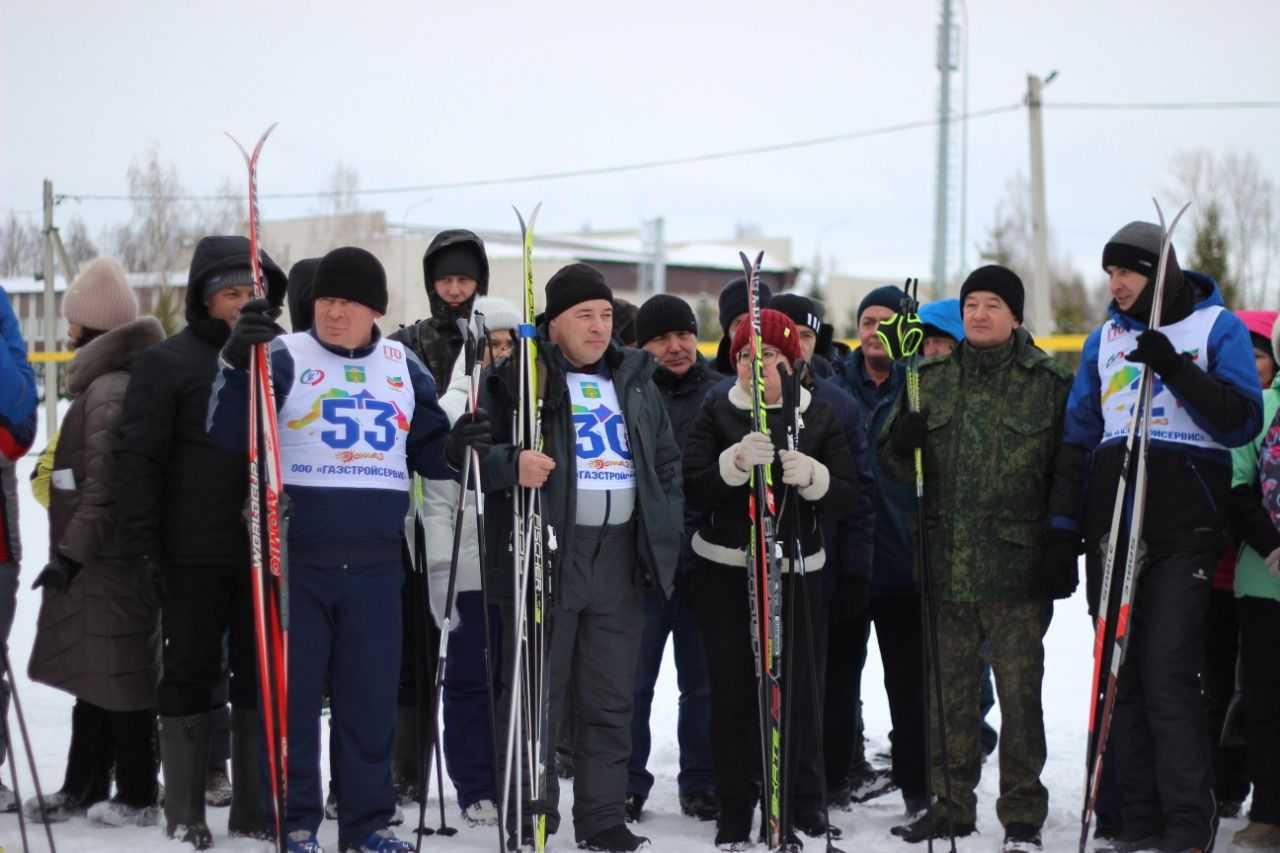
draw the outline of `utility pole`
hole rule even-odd
[[[1049,263],[1041,104],[1041,90],[1057,75],[1055,70],[1043,81],[1030,73],[1027,78],[1028,89],[1026,98],[1029,120],[1031,214],[1033,262],[1027,317],[1032,331],[1041,336],[1051,334],[1054,330]]]
[[[642,300],[652,295],[666,292],[665,281],[665,256],[664,217],[642,221],[641,238],[642,242],[641,257],[638,267],[637,296]]]
[[[938,31],[937,56],[937,67],[940,73],[940,92],[938,106],[938,130],[933,261],[933,280],[931,290],[931,299],[941,299],[947,285],[947,269],[950,143],[951,77],[954,62],[952,54],[953,37],[952,20],[952,0],[942,0],[942,18]]]
[[[58,340],[54,261],[54,243],[53,216],[54,202],[52,182],[46,179],[43,183],[43,271],[45,287],[44,299],[45,341],[44,349],[46,360],[44,364],[46,423],[46,433],[51,437],[56,429],[58,392],[58,363],[51,358],[57,350]]]

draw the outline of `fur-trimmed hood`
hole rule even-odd
[[[136,356],[145,349],[165,338],[163,327],[155,317],[147,315],[129,322],[99,336],[78,350],[68,367],[67,378],[67,390],[73,396],[82,392],[98,377],[113,370],[130,369]]]

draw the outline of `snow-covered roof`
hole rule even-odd
[[[165,277],[170,285],[186,286],[187,278],[186,270],[178,272],[169,272],[166,276],[156,272],[136,272],[126,274],[132,288],[153,286],[161,283]],[[42,293],[45,289],[45,281],[32,276],[1,276],[0,286],[10,294],[27,293]],[[54,280],[55,292],[64,292],[68,284],[64,276],[57,274]]]

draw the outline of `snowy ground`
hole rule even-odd
[[[1088,681],[1090,675],[1092,634],[1080,594],[1058,606],[1046,640],[1047,673],[1044,690],[1049,759],[1043,778],[1051,796],[1049,816],[1043,833],[1046,851],[1075,851],[1078,838]],[[31,734],[40,780],[47,794],[61,785],[69,739],[71,696],[28,681],[25,676],[40,598],[28,587],[44,563],[47,552],[47,522],[44,510],[36,503],[26,482],[36,461],[33,453],[18,464],[24,555],[17,616],[10,640],[12,662],[19,675],[17,687]],[[678,757],[675,742],[677,692],[669,648],[653,709],[654,748],[649,766],[658,779],[637,832],[652,838],[655,853],[689,853],[713,850],[714,824],[697,822],[680,814],[675,785]],[[112,853],[191,850],[188,846],[166,839],[159,828],[114,829],[91,826],[84,818],[53,825],[55,842],[60,853]],[[891,836],[888,829],[900,821],[902,802],[892,794],[847,812],[832,812],[832,821],[845,832],[838,846],[847,853],[919,850]],[[978,833],[956,843],[960,853],[998,850],[1003,835],[993,807],[998,788],[997,755],[987,762],[979,790]],[[878,651],[870,650],[864,678],[864,711],[871,754],[886,749],[889,724]],[[463,828],[452,838],[427,837],[423,842],[423,851],[494,851],[497,847],[496,830]],[[268,853],[270,844],[226,837],[227,809],[208,810],[217,850]],[[571,787],[566,784],[562,806],[566,827],[547,846],[552,852],[575,850],[570,823]],[[0,815],[0,853],[22,850],[16,815]],[[41,826],[27,825],[31,851],[49,850]],[[337,852],[336,823],[325,822],[319,838],[331,853]],[[1225,820],[1219,832],[1220,849],[1227,849],[1231,835],[1244,820]],[[33,793],[29,769],[21,756],[19,778],[24,798]],[[452,798],[448,805],[450,826],[461,822]],[[436,825],[438,812],[428,811],[428,825]],[[821,850],[821,841],[807,841],[809,850]],[[10,785],[8,765],[3,768],[4,783]],[[998,710],[992,713],[992,723],[998,723]],[[408,820],[416,823],[416,808]]]

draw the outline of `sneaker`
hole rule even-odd
[[[461,810],[463,819],[471,827],[481,827],[496,826],[498,822],[498,815],[497,804],[492,800],[480,800]]]
[[[1246,826],[1236,832],[1232,838],[1231,852],[1244,851],[1251,853],[1280,853],[1280,825],[1254,821],[1250,821]]]
[[[325,853],[314,834],[305,830],[298,830],[287,834],[286,839],[286,853]]]
[[[18,804],[16,796],[13,791],[0,782],[0,813],[10,813],[18,811]]]
[[[1026,823],[1012,822],[1006,828],[1003,844],[1001,848],[1001,853],[1040,853],[1043,849],[1040,833],[1036,827]]]
[[[973,833],[976,828],[974,822],[965,823],[949,820],[945,808],[933,808],[911,823],[892,827],[890,833],[909,843],[917,843],[930,839],[949,839],[953,833],[956,838],[964,837]]]
[[[649,838],[634,835],[623,823],[597,833],[589,838],[578,842],[579,849],[601,853],[631,853],[635,851],[650,849]]]
[[[681,794],[679,800],[682,812],[687,816],[693,817],[700,821],[711,821],[716,819],[719,813],[719,801],[714,791],[707,790],[692,793],[687,795]]]
[[[24,805],[24,811],[27,819],[37,823],[42,822],[46,819],[51,823],[63,822],[71,818],[84,815],[87,809],[68,793],[62,791],[58,791],[43,798],[43,811],[38,797],[29,798]]]
[[[742,851],[748,851],[754,847],[754,843],[749,839],[717,841],[716,846],[717,850],[727,853],[742,853]]]
[[[646,797],[636,793],[628,793],[625,798],[624,807],[625,819],[627,823],[635,823],[640,821]]]
[[[230,805],[232,798],[232,789],[231,782],[224,766],[210,769],[207,774],[205,788],[205,803],[211,807],[226,807]]]
[[[830,824],[826,815],[822,810],[816,809],[798,811],[791,818],[792,827],[807,836],[813,838],[826,837],[829,830],[831,839],[839,839],[842,835],[842,831],[837,827]]]
[[[383,829],[371,834],[361,841],[353,844],[345,843],[340,843],[340,852],[345,853],[406,853],[406,851],[414,851],[415,847],[413,843],[396,838],[390,829]]]
[[[115,797],[92,805],[87,811],[87,816],[90,822],[110,827],[133,826],[145,827],[158,825],[159,807],[155,804],[139,807],[132,806]]]
[[[848,777],[850,789],[850,801],[856,803],[863,803],[893,791],[898,787],[892,777],[892,771],[889,767],[876,768],[865,761],[850,771]]]

